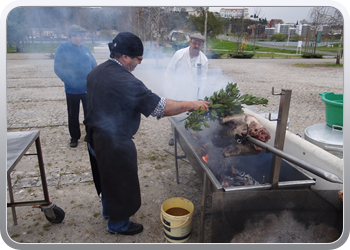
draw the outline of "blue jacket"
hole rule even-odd
[[[79,47],[70,41],[68,41],[58,46],[54,56],[54,71],[59,78],[64,82],[65,88],[65,92],[71,94],[79,94],[86,93],[86,86],[87,76],[90,72],[97,64],[95,59],[91,53],[87,46],[83,45]]]

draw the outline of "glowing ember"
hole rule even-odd
[[[207,163],[209,162],[207,160],[209,156],[208,154],[204,156],[202,156],[202,159]]]
[[[248,174],[237,169],[232,168],[232,170],[230,170],[225,173],[221,174],[221,185],[224,187],[234,186],[253,185],[259,185],[259,183]]]

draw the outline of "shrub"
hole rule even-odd
[[[306,53],[302,54],[302,57],[305,58],[323,58],[323,55],[322,54],[314,53]]]
[[[223,52],[214,51],[210,51],[207,55],[206,54],[207,58],[212,59],[220,59],[223,54]]]
[[[294,34],[291,38],[290,40],[293,41],[300,41],[301,39],[299,34]]]
[[[274,33],[272,37],[272,40],[279,41],[285,41],[286,39],[286,35],[281,33]]]
[[[232,54],[228,54],[228,57],[233,58],[251,58],[256,54],[252,53],[242,52],[237,52],[239,53]]]

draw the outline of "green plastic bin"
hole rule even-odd
[[[319,94],[321,97],[321,101],[325,102],[325,112],[327,126],[328,125],[332,127],[333,125],[338,126],[343,126],[343,94],[335,94],[332,92],[324,92]]]

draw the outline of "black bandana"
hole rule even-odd
[[[117,52],[123,55],[126,55],[132,57],[142,56],[143,54],[143,45],[141,39],[137,36],[129,32],[121,32],[114,38],[112,42],[108,44],[111,54],[111,56],[113,51]]]

